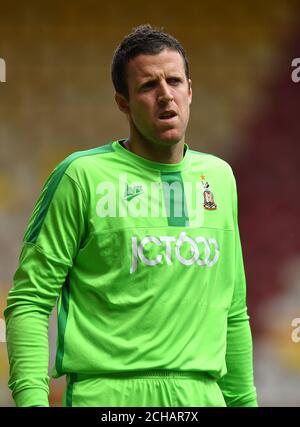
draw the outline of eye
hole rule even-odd
[[[156,82],[153,80],[149,80],[151,81],[148,81],[141,86],[141,90],[145,90],[150,89],[154,87],[155,87]]]
[[[181,83],[182,82],[181,78],[177,77],[174,77],[167,79],[167,82],[172,85],[176,85],[175,86]]]

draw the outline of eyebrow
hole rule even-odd
[[[156,77],[157,78],[153,77],[147,77],[149,78],[145,78],[142,82],[138,83],[138,85],[136,86],[140,87],[144,85],[145,84],[158,81],[159,79]]]
[[[149,83],[156,82],[159,80],[159,77],[154,77],[150,76],[148,77],[144,77],[144,80],[141,82],[137,84],[137,88],[140,88],[144,86],[144,85]],[[179,72],[174,72],[174,75],[173,73],[168,76],[167,76],[166,80],[175,78],[178,79],[183,79],[184,77],[180,74],[177,73]]]

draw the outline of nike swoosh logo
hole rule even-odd
[[[133,194],[127,194],[124,198],[126,199],[124,200],[130,201],[135,197],[143,193],[143,191],[138,192]]]

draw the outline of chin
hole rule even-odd
[[[174,145],[179,143],[185,137],[182,135],[175,135],[169,134],[171,135],[159,135],[158,140],[159,140],[161,144],[168,145]]]

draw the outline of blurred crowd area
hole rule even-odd
[[[248,304],[254,340],[254,365],[260,406],[300,406],[300,345],[292,321],[300,317],[300,202],[298,198],[300,179],[300,127],[299,118],[300,84],[291,80],[293,58],[300,57],[300,3],[296,1],[193,1],[183,7],[182,1],[143,3],[136,0],[124,2],[70,1],[0,2],[0,57],[6,62],[6,83],[0,83],[0,390],[0,406],[14,406],[7,385],[9,370],[6,349],[3,316],[7,296],[18,261],[21,240],[30,214],[44,181],[56,164],[73,151],[100,146],[112,140],[127,136],[127,123],[115,105],[113,88],[110,77],[110,65],[113,52],[122,37],[140,23],[149,23],[164,28],[181,41],[189,56],[193,86],[193,99],[190,123],[186,140],[191,148],[222,157],[232,165],[237,179],[239,198],[239,218],[248,286]],[[65,379],[51,381],[50,405],[60,406]],[[54,361],[56,330],[55,308],[50,320],[50,365]]]

